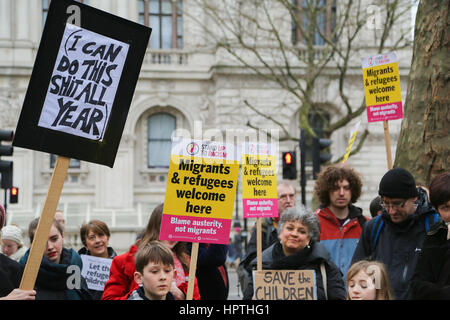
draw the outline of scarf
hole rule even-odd
[[[277,242],[274,246],[272,256],[272,261],[270,264],[270,268],[276,269],[278,270],[282,269],[291,270],[301,269],[306,266],[311,264],[315,259],[313,255],[312,256],[314,242],[312,240],[311,244],[297,252],[288,256],[284,254],[281,243]]]

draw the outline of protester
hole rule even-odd
[[[27,290],[17,289],[19,288],[24,269],[22,265],[6,256],[7,255],[0,254],[0,300],[35,300],[36,290]],[[0,231],[5,223],[5,211],[2,205],[0,205]]]
[[[386,268],[381,262],[362,260],[350,266],[346,276],[347,300],[394,300],[392,290]]]
[[[109,247],[110,230],[107,225],[103,221],[97,220],[92,220],[87,223],[82,225],[80,229],[80,238],[84,246],[83,248],[79,249],[78,254],[83,255],[89,255],[100,258],[113,259],[117,254],[112,247]],[[100,300],[104,291],[89,289],[90,292],[94,300]]]
[[[134,281],[141,286],[132,292],[128,299],[129,300],[176,300],[170,291],[173,280],[176,276],[176,272],[174,264],[174,258],[172,252],[164,245],[158,241],[152,241],[140,247],[135,257],[136,270],[134,273]]]
[[[362,227],[368,219],[363,216],[362,209],[353,205],[357,201],[361,194],[362,182],[358,173],[349,167],[337,165],[327,167],[320,172],[315,183],[314,190],[316,197],[320,202],[320,206],[316,212],[321,226],[320,241],[330,254],[332,260],[339,268],[343,276],[346,275],[348,269],[362,231]]]
[[[412,290],[413,299],[430,300],[450,300],[450,232],[448,227],[450,223],[450,172],[446,172],[437,176],[432,180],[429,190],[431,203],[437,210],[443,221],[434,225],[426,235],[413,278],[411,286]]]
[[[36,296],[36,300],[93,300],[89,292],[87,286],[86,281],[81,275],[82,261],[79,255],[72,249],[64,248],[64,232],[62,226],[55,220],[53,220],[43,256],[36,281],[35,288],[37,292]],[[30,243],[33,242],[39,219],[39,218],[32,220],[29,226]],[[25,266],[30,253],[30,248],[20,260],[20,263]],[[81,279],[72,279],[71,276],[77,273],[73,266],[78,267],[78,273]]]
[[[228,250],[227,254],[226,263],[227,267],[235,267],[236,265],[236,261],[240,261],[238,260],[237,259],[237,255],[233,246],[233,241],[231,237],[229,239],[228,245]]]
[[[221,244],[208,244],[200,243],[199,248],[197,262],[196,276],[198,283],[199,293],[202,300],[225,300],[228,298],[229,288],[229,283],[228,272],[225,264],[228,250],[228,246]],[[192,245],[190,242],[187,246],[188,253],[190,254]]]
[[[338,268],[332,261],[328,252],[323,245],[319,242],[320,236],[320,227],[318,219],[313,213],[301,206],[287,209],[283,214],[279,222],[279,240],[262,252],[262,269],[271,270],[314,270],[316,278],[317,296],[318,300],[344,300],[346,296],[344,284],[341,274]],[[249,284],[244,295],[244,300],[248,300],[252,298],[253,294],[253,281],[249,275]],[[251,262],[247,273],[250,275],[257,265],[257,258]],[[326,272],[326,282],[324,286],[322,275],[321,265],[324,265]]]
[[[381,214],[382,213],[381,198],[382,197],[378,196],[371,201],[369,209],[370,211],[371,217],[373,218]]]
[[[22,234],[22,230],[18,227],[14,225],[9,225],[4,227],[1,231],[2,253],[14,260],[18,262],[23,255],[24,255],[28,248],[24,244]]]
[[[143,246],[151,241],[158,240],[162,218],[163,204],[160,204],[154,209],[144,232],[137,242],[131,246],[130,250],[126,253],[115,257],[112,262],[110,270],[110,276],[107,282],[106,282],[102,300],[126,300],[133,291],[138,288],[138,284],[134,281],[135,263],[134,256],[138,249],[138,246]],[[184,299],[187,292],[189,271],[189,258],[186,252],[186,244],[183,242],[173,242],[163,241],[164,244],[169,247],[174,254],[174,260],[177,273],[176,284],[171,286],[171,292],[178,301]],[[194,300],[200,300],[200,295],[198,289],[197,279],[195,277],[193,297]]]
[[[295,206],[296,202],[295,193],[295,188],[288,182],[284,181],[277,185],[278,207],[278,218],[268,218],[262,219],[261,228],[262,250],[264,250],[273,244],[278,241],[277,225],[284,211],[289,208]],[[257,239],[256,231],[256,227],[252,229],[252,230],[249,242],[248,242],[246,254],[238,266],[237,271],[242,291],[244,293],[248,284],[247,279],[248,281],[249,276],[245,271],[249,269],[249,265],[257,254],[257,247],[256,243]]]
[[[57,210],[55,213],[54,219],[62,226],[63,230],[65,230],[65,222],[64,214],[62,210]]]
[[[388,171],[382,178],[379,185],[379,194],[382,198],[383,213],[365,224],[365,225],[353,257],[352,263],[362,260],[378,260],[386,265],[395,297],[401,300],[411,298],[410,284],[417,262],[418,254],[421,250],[426,231],[439,220],[439,215],[425,200],[425,192],[417,189],[413,176],[407,170],[400,168],[395,168]]]
[[[234,234],[232,244],[235,254],[235,259],[236,264],[238,264],[242,258],[243,252],[243,238],[241,234],[241,228],[240,226],[236,226],[234,229]]]

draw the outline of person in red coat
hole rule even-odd
[[[129,251],[121,255],[116,256],[113,260],[110,269],[110,275],[108,280],[105,285],[104,291],[102,296],[102,300],[126,300],[132,292],[138,288],[138,284],[134,281],[135,263],[134,257],[139,248],[153,240],[158,240],[162,218],[163,204],[159,204],[153,211],[146,228],[141,238],[134,244],[130,247]],[[161,241],[171,249],[174,254],[175,266],[177,273],[176,285],[173,285],[170,291],[178,301],[185,299],[187,293],[189,273],[189,257],[186,252],[186,243],[182,242],[171,242]],[[197,278],[195,278],[193,296],[193,300],[200,300],[200,296],[198,287]]]
[[[346,166],[337,165],[324,168],[318,175],[314,188],[315,194],[320,203],[320,206],[316,213],[319,219],[321,231],[320,237],[320,241],[330,253],[332,261],[338,266],[344,278],[351,264],[352,258],[358,242],[360,238],[363,226],[368,219],[362,214],[362,209],[353,205],[360,198],[362,187],[362,181],[360,176],[353,168]]]

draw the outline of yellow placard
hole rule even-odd
[[[248,199],[254,198],[269,199],[277,199],[276,166],[276,157],[268,155],[258,155],[244,154],[242,161],[242,178],[243,198]]]
[[[363,76],[365,91],[366,105],[369,106],[379,105],[397,102],[401,101],[401,95],[400,80],[398,66],[398,62],[391,63],[367,68],[363,70]]]
[[[239,161],[207,161],[203,158],[199,157],[176,155],[172,155],[169,169],[166,193],[166,201],[164,205],[164,214],[182,216],[189,216],[209,218],[231,219],[233,210],[236,190],[236,183],[239,171]]]

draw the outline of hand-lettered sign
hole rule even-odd
[[[86,280],[88,288],[92,290],[103,291],[105,284],[109,278],[109,273],[112,262],[112,259],[102,258],[92,256],[88,255],[80,255],[83,262],[83,267],[81,271],[81,274]]]
[[[113,166],[118,147],[151,32],[149,28],[74,1],[62,0],[51,2],[42,37],[12,145],[96,163]],[[80,25],[74,25],[68,21],[68,7],[78,7]]]
[[[254,283],[254,299],[259,300],[317,300],[317,291],[314,270],[262,270],[260,271],[254,271],[253,275]]]
[[[172,142],[172,152],[168,175],[160,236],[160,240],[211,243],[228,244],[236,191],[236,187],[239,170],[239,151],[234,144],[217,142],[174,138]]]

